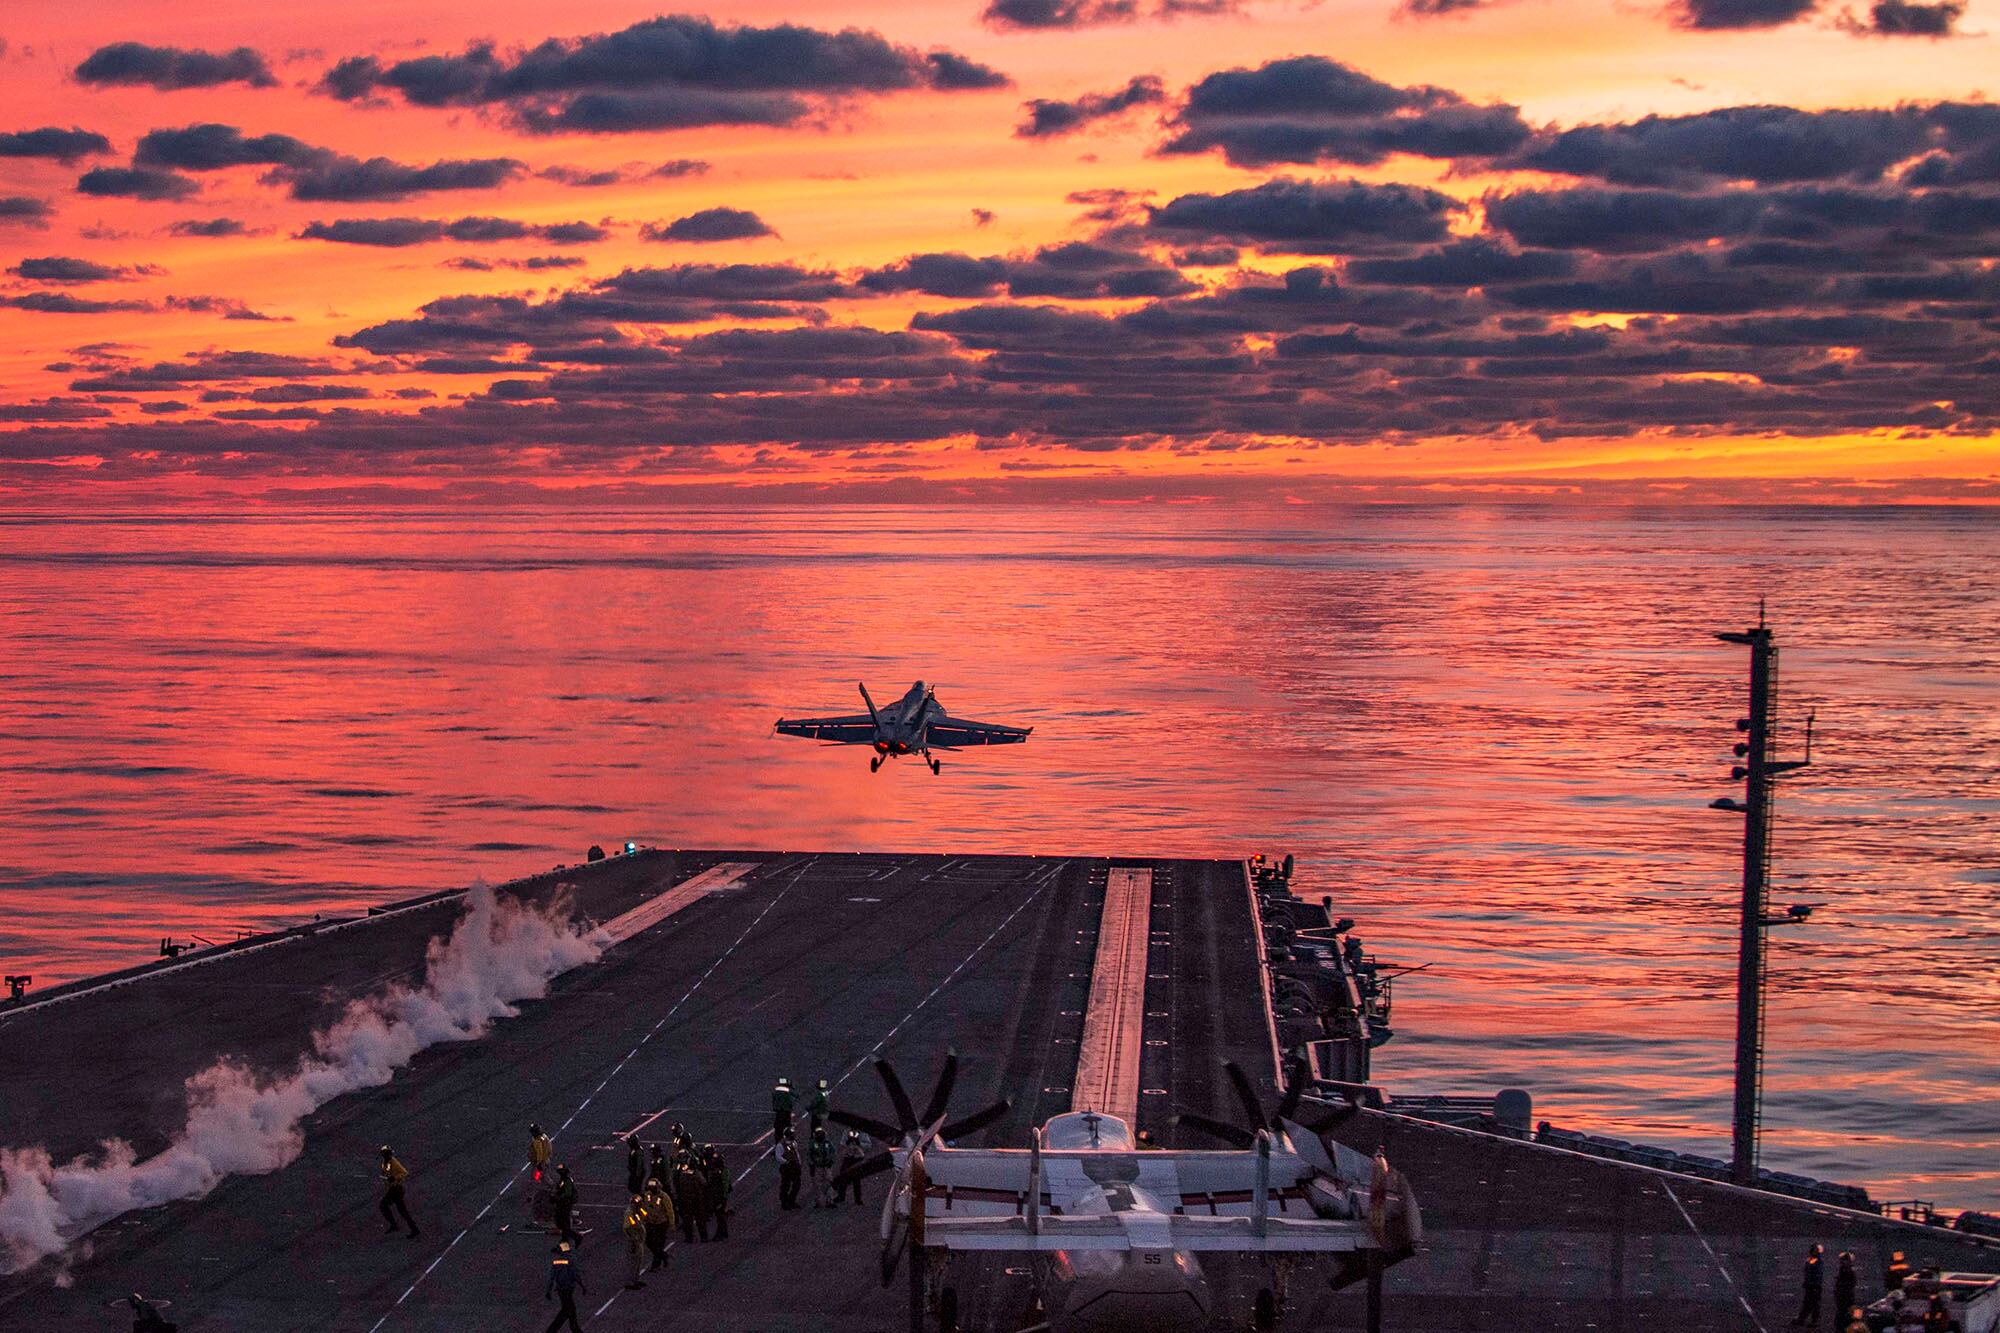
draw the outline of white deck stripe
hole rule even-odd
[[[702,896],[736,887],[745,875],[758,868],[758,863],[721,863],[679,884],[604,924],[601,929],[615,943],[624,942],[677,912]]]
[[[1153,872],[1149,869],[1113,868],[1108,872],[1106,892],[1070,1109],[1093,1110],[1135,1122],[1138,1105]]]
[[[464,897],[462,889],[452,894],[331,923],[313,931],[283,934],[254,944],[233,946],[225,945],[192,951],[177,961],[126,977],[41,999],[32,999],[0,1010],[0,1024],[26,1012],[149,981],[192,968],[243,957],[278,946],[322,938],[335,933],[388,921],[406,913],[440,907]],[[614,919],[603,927],[615,943],[623,942],[674,913],[704,894],[734,887],[743,875],[757,868],[757,863],[721,863]]]

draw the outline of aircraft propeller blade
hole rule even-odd
[[[829,1109],[828,1118],[847,1128],[857,1130],[880,1142],[895,1143],[902,1139],[903,1131],[885,1122],[840,1109]]]
[[[1234,1061],[1225,1062],[1225,1070],[1245,1113],[1247,1127],[1253,1130],[1270,1128],[1259,1099],[1245,1072]]]
[[[1174,1117],[1175,1123],[1192,1127],[1236,1148],[1246,1150],[1255,1146],[1255,1135],[1238,1126],[1224,1122],[1194,1112],[1182,1112]]]
[[[921,1124],[916,1115],[913,1104],[893,1068],[885,1058],[877,1058],[874,1065],[897,1113],[903,1134],[908,1134],[920,1128]]]
[[[920,1118],[921,1123],[929,1124],[938,1120],[945,1112],[957,1077],[959,1058],[955,1050],[948,1050],[944,1063],[925,1110]]]
[[[837,1190],[843,1188],[847,1183],[862,1180],[895,1166],[893,1152],[885,1150],[871,1155],[836,1173],[831,1182]]]
[[[977,1131],[998,1120],[1011,1109],[1011,1099],[1002,1100],[959,1120],[942,1125],[937,1132],[937,1137],[952,1141]]]

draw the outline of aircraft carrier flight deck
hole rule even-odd
[[[552,1237],[530,1217],[526,1126],[541,1123],[579,1184],[585,1327],[876,1333],[906,1327],[904,1287],[878,1281],[878,1220],[889,1174],[864,1182],[865,1207],[778,1209],[769,1090],[781,1074],[804,1091],[827,1078],[834,1106],[882,1117],[888,1102],[869,1062],[884,1054],[921,1098],[949,1048],[961,1055],[955,1110],[1011,1098],[1011,1110],[960,1146],[1023,1148],[1033,1127],[1073,1106],[1085,1085],[1135,1108],[1137,1128],[1165,1146],[1213,1147],[1175,1115],[1234,1116],[1224,1060],[1270,1091],[1279,1078],[1260,924],[1244,861],[644,850],[501,886],[501,893],[543,903],[573,893],[576,915],[627,927],[596,961],[572,968],[478,1039],[432,1044],[384,1084],[342,1094],[306,1118],[298,1157],[274,1172],[229,1175],[204,1196],[124,1214],[0,1284],[0,1327],[72,1330],[130,1328],[120,1297],[140,1291],[184,1330],[539,1330]],[[1424,1245],[1383,1277],[1382,1327],[1409,1330],[1735,1330],[1779,1327],[1797,1308],[1796,1264],[1809,1240],[1856,1252],[1871,1275],[1895,1248],[1956,1268],[2000,1268],[1977,1239],[1363,1110],[1333,1132],[1365,1153],[1382,1145],[1423,1206]],[[60,1162],[122,1137],[142,1159],[167,1147],[188,1121],[186,1081],[224,1056],[263,1071],[292,1067],[352,999],[423,979],[427,949],[465,910],[459,895],[441,897],[35,995],[0,1013],[0,1148],[43,1147]],[[658,1142],[674,1120],[722,1150],[735,1183],[727,1241],[673,1245],[669,1269],[624,1288],[625,1134]],[[963,1287],[960,1327],[1009,1333],[1035,1323],[1025,1267],[993,1262]],[[1293,1285],[1284,1328],[1361,1328],[1362,1292]],[[423,1236],[385,1235],[377,1208],[376,1152],[387,1143],[409,1167],[408,1201]],[[1249,1328],[1248,1292],[1235,1289],[1215,1307],[1214,1328]]]

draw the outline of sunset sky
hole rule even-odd
[[[1326,0],[977,0],[657,9],[624,3],[67,4],[22,0],[0,16],[0,494],[19,505],[861,499],[1572,497],[1651,500],[2000,501],[2000,126],[1991,0]]]

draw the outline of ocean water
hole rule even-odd
[[[1786,781],[1779,803],[1776,902],[1824,902],[1810,925],[1774,935],[1764,1164],[1868,1185],[1878,1197],[2000,1209],[2000,517],[1954,510],[1554,510],[1467,506],[1332,509],[1170,507],[846,508],[579,514],[0,517],[0,962],[45,984],[146,959],[164,935],[208,938],[581,858],[588,843],[1207,855],[1295,852],[1301,892],[1331,895],[1377,954],[1424,970],[1397,984],[1395,1041],[1377,1053],[1377,1077],[1394,1091],[1532,1090],[1539,1118],[1726,1156],[1740,821],[1705,807],[1726,793],[1747,655],[1711,635],[1754,622],[1761,595],[1780,637],[1786,745],[1817,708],[1813,768]],[[940,777],[906,759],[870,776],[864,754],[771,735],[779,714],[860,711],[857,679],[886,701],[919,677],[958,715],[1035,725],[1029,745],[946,755]]]

